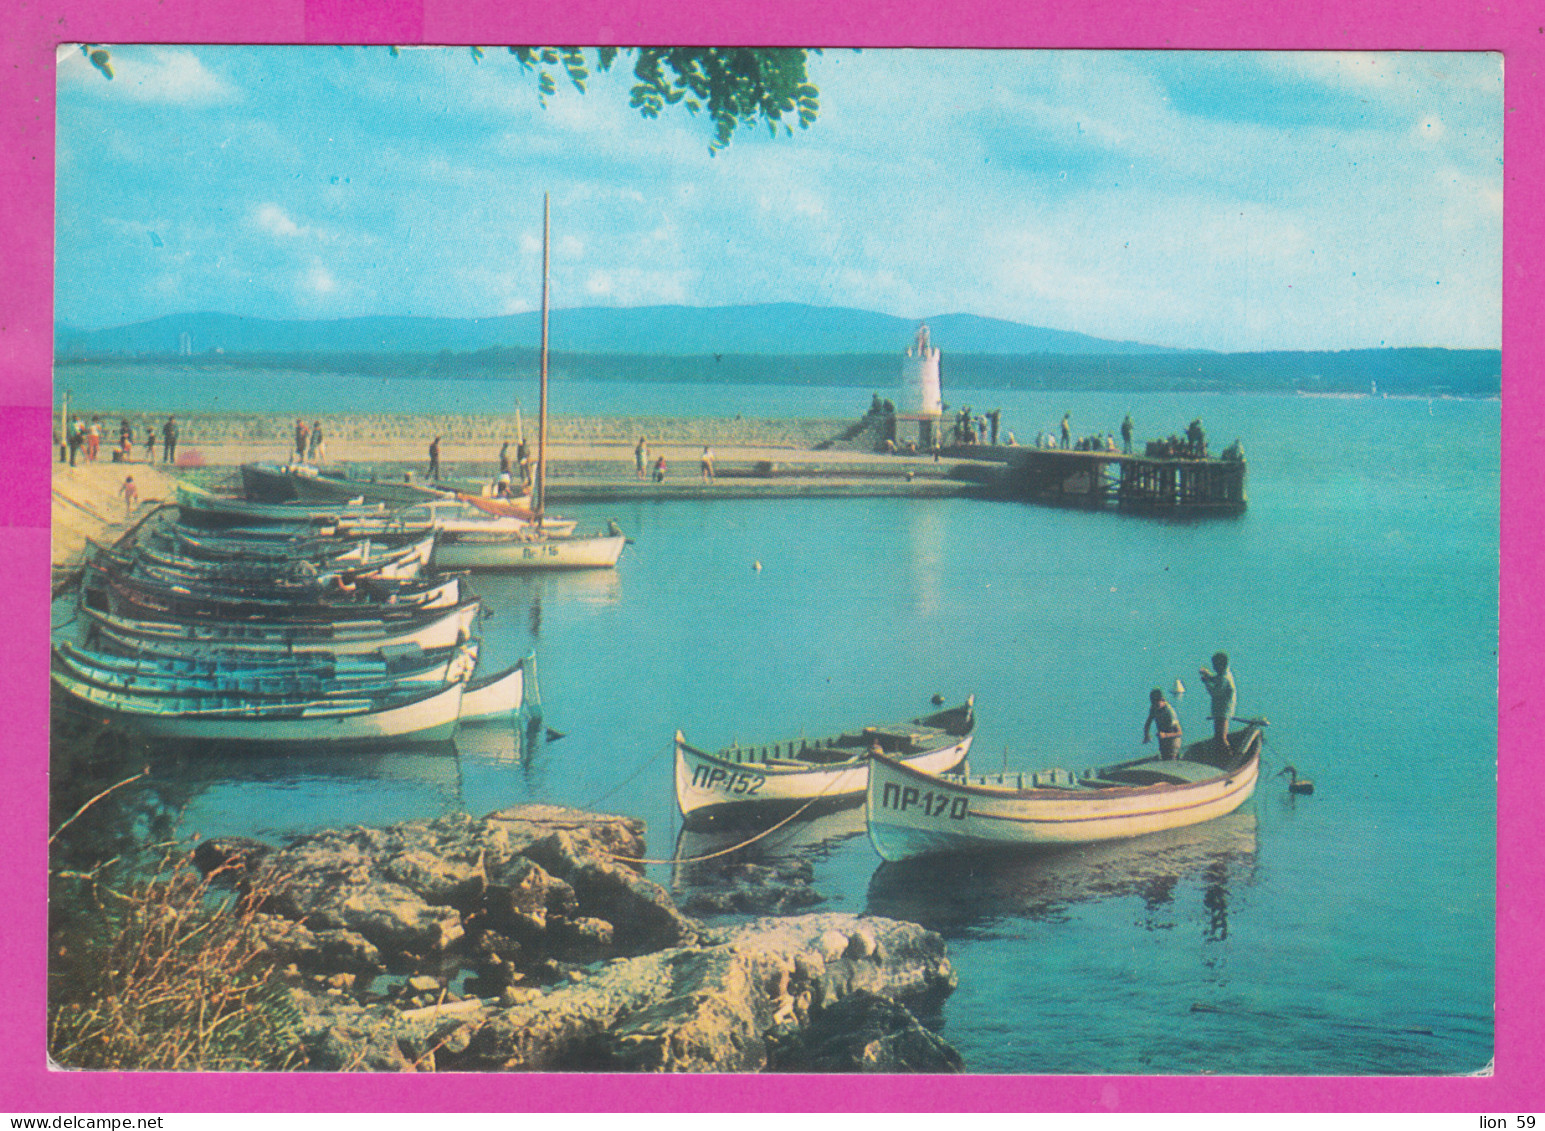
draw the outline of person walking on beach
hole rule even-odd
[[[295,425],[295,462],[304,464],[308,451],[309,429],[302,419],[297,419]]]
[[[144,443],[145,445],[145,458],[147,463],[154,463],[157,438],[155,427],[152,423],[147,429]]]
[[[67,429],[66,441],[70,466],[76,466],[78,452],[84,440],[83,424],[77,419],[71,421]]]
[[[87,463],[95,463],[99,452],[101,437],[101,427],[99,418],[93,418],[93,421],[87,432],[86,443],[87,448],[86,455]]]
[[[307,456],[308,460],[313,463],[321,462],[324,457],[324,443],[322,429],[319,421],[315,421],[312,426],[308,443]]]
[[[1211,715],[1214,725],[1214,739],[1221,753],[1228,756],[1231,752],[1228,741],[1228,726],[1236,710],[1237,693],[1228,655],[1220,651],[1212,657],[1213,670],[1199,668],[1199,674],[1208,690],[1211,698]]]
[[[432,442],[429,448],[429,461],[428,478],[437,483],[440,478],[440,461],[441,437],[437,436]]]
[[[1150,726],[1156,730],[1159,741],[1160,759],[1171,760],[1179,758],[1182,735],[1182,730],[1178,715],[1165,698],[1161,689],[1154,689],[1150,694],[1150,710],[1143,729],[1143,744],[1150,743]]]
[[[637,478],[644,479],[646,465],[648,461],[648,446],[646,437],[640,437],[635,448],[635,457]]]
[[[131,517],[138,500],[137,487],[131,474],[125,480],[119,491],[125,502],[125,520]]]
[[[523,488],[531,485],[532,480],[530,451],[526,439],[522,436],[517,445],[515,462],[521,477]]]
[[[704,482],[710,483],[714,482],[714,473],[713,454],[710,447],[704,446],[700,461],[700,473]]]
[[[162,430],[162,463],[175,463],[175,452],[178,439],[178,428],[174,415],[167,420]]]
[[[663,454],[656,459],[654,466],[654,481],[661,484],[664,481],[666,473],[666,460]]]
[[[1123,442],[1125,454],[1132,454],[1132,439],[1134,426],[1130,414],[1127,414],[1122,422],[1120,430]]]
[[[1061,447],[1068,450],[1071,446],[1070,413],[1066,411],[1062,419],[1060,432],[1061,438]]]

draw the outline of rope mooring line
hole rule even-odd
[[[832,786],[827,787],[782,820],[739,843],[717,851],[703,855],[691,857],[674,856],[666,859],[644,858],[633,858],[612,853],[612,858],[623,862],[639,864],[688,864],[706,861],[738,851],[769,835],[798,818],[812,806],[826,797]]]

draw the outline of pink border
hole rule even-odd
[[[1541,303],[1541,68],[1545,32],[1523,4],[1430,0],[1418,5],[1387,0],[1289,0],[1247,6],[1225,0],[1086,0],[1081,4],[1011,5],[940,0],[911,8],[866,0],[786,0],[740,16],[714,6],[586,0],[528,10],[517,24],[505,0],[220,0],[181,6],[157,0],[42,0],[11,10],[0,46],[4,141],[0,148],[0,230],[7,231],[5,285],[0,288],[0,435],[21,437],[25,457],[9,462],[10,489],[0,504],[0,592],[27,596],[0,657],[8,709],[0,882],[10,942],[0,989],[0,1108],[8,1112],[420,1111],[539,1110],[725,1111],[1336,1111],[1523,1113],[1538,1109],[1542,1041],[1531,1015],[1545,972],[1539,931],[1545,875],[1536,834],[1543,772],[1523,741],[1543,722],[1534,682],[1545,663],[1529,651],[1539,623],[1542,537],[1536,490],[1545,409],[1538,378]],[[127,1077],[47,1072],[44,1067],[44,919],[46,743],[47,412],[50,401],[54,47],[56,42],[749,43],[794,45],[1501,50],[1506,52],[1507,138],[1503,544],[1497,1070],[1487,1078],[1425,1079],[860,1078],[668,1077]]]

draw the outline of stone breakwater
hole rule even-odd
[[[643,856],[643,825],[635,820],[534,804],[475,818],[454,816],[378,828],[357,827],[302,836],[279,848],[234,838],[206,841],[194,853],[201,871],[256,895],[262,910],[255,927],[290,995],[309,1068],[331,1071],[962,1071],[959,1055],[916,1018],[934,1011],[957,983],[940,936],[912,923],[852,914],[813,914],[713,927],[683,915],[668,892],[623,858]]]
[[[836,439],[852,422],[839,419],[790,419],[566,415],[549,417],[548,438],[554,444],[625,445],[630,449],[642,436],[652,444],[705,445],[810,449]],[[438,435],[446,445],[479,445],[495,451],[506,440],[514,447],[522,431],[533,446],[536,440],[537,420],[534,413],[525,415],[417,414],[356,414],[328,416],[319,420],[331,453],[343,445],[411,447],[415,452]],[[270,446],[280,450],[293,442],[295,417],[287,414],[196,413],[178,417],[182,449],[207,445]],[[166,418],[106,411],[92,414],[111,424],[127,418],[134,429],[137,455],[150,426],[160,427]]]

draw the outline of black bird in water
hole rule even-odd
[[[1289,792],[1293,794],[1300,794],[1307,795],[1314,793],[1314,783],[1308,779],[1300,779],[1296,768],[1291,765],[1287,765],[1275,776],[1290,775]]]

